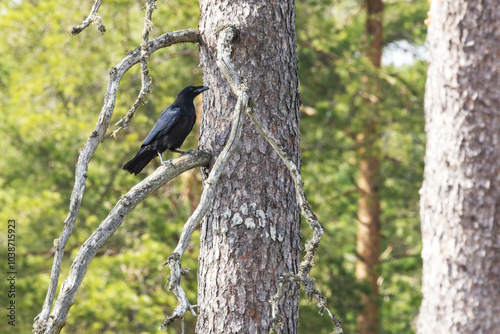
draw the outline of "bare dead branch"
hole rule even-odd
[[[338,333],[343,333],[339,319],[327,309],[326,298],[317,290],[314,279],[309,276],[314,263],[314,255],[319,245],[323,233],[323,229],[316,216],[312,211],[306,198],[303,187],[305,182],[302,179],[298,168],[285,150],[277,141],[269,130],[265,128],[260,119],[256,116],[253,108],[248,106],[247,112],[256,128],[261,133],[282,159],[288,168],[294,181],[297,198],[303,216],[305,217],[308,224],[313,231],[313,235],[312,239],[308,240],[305,245],[306,253],[299,267],[299,272],[296,276],[302,283],[307,296],[310,301],[314,296],[317,301],[316,303],[322,315],[326,310],[334,324]],[[272,305],[273,313],[278,310],[277,304],[283,293],[282,291],[278,291],[274,298],[270,301]],[[273,314],[274,321],[274,325],[272,330],[277,331],[276,326],[279,320],[279,315]],[[283,279],[293,274],[283,275]]]
[[[180,277],[181,269],[179,261],[187,247],[190,239],[194,231],[207,212],[215,191],[216,184],[221,174],[229,159],[237,149],[241,137],[244,115],[243,111],[246,107],[248,103],[248,97],[245,84],[240,84],[236,71],[230,60],[231,44],[234,39],[237,35],[237,30],[233,27],[228,27],[219,32],[217,52],[217,63],[230,84],[233,91],[238,98],[233,115],[233,121],[230,135],[226,145],[218,157],[206,181],[205,182],[199,205],[185,224],[177,246],[167,261],[169,265],[171,272],[169,280],[169,290],[173,291],[179,303],[171,316],[167,316],[158,330],[166,330],[168,325],[172,323],[175,319],[182,319],[187,311],[191,311],[194,316],[196,316],[192,306],[189,302],[180,284]]]
[[[147,65],[150,56],[148,43],[150,31],[153,29],[152,12],[157,9],[156,0],[148,0],[146,7],[146,11],[143,30],[141,38],[141,57],[140,61],[141,71],[141,89],[137,98],[131,108],[127,113],[125,117],[120,120],[116,125],[121,127],[113,132],[113,137],[122,128],[127,130],[130,121],[134,115],[136,110],[140,104],[144,102],[144,97],[152,90],[152,82]]]
[[[86,184],[88,165],[98,145],[104,137],[114,110],[116,98],[120,81],[125,73],[134,65],[140,61],[141,52],[139,47],[127,55],[122,61],[110,70],[107,88],[102,109],[99,116],[96,126],[90,135],[79,156],[75,173],[75,182],[70,200],[69,212],[67,217],[64,222],[63,230],[59,238],[55,240],[54,244],[55,250],[54,260],[51,272],[51,277],[45,301],[41,313],[34,319],[34,328],[43,328],[42,324],[47,323],[56,293],[62,260],[67,242],[72,233],[83,197]],[[184,42],[197,43],[199,38],[199,31],[192,29],[166,33],[154,39],[148,43],[150,53],[171,45]]]
[[[193,305],[191,305],[185,293],[180,284],[180,280],[182,273],[182,269],[179,262],[181,257],[178,253],[172,253],[169,257],[165,264],[169,264],[170,270],[171,270],[170,275],[167,281],[169,286],[169,290],[173,292],[179,302],[179,306],[175,309],[172,315],[165,318],[164,323],[157,329],[166,331],[166,327],[172,323],[177,319],[181,319],[182,320],[186,312],[189,311],[196,317],[196,313]]]
[[[201,196],[200,203],[197,208],[183,228],[178,244],[174,252],[182,256],[182,255],[187,247],[191,236],[194,230],[206,213],[209,207],[209,204],[214,195],[215,186],[221,174],[229,159],[234,153],[236,150],[240,140],[243,123],[243,110],[248,100],[248,96],[246,93],[246,87],[241,84],[237,93],[238,99],[233,115],[233,122],[230,135],[227,144],[221,152],[204,184],[204,188]]]
[[[96,230],[83,244],[75,258],[72,265],[68,276],[62,285],[60,292],[55,304],[53,313],[46,323],[39,323],[39,327],[34,330],[35,333],[39,333],[50,334],[59,333],[63,327],[70,308],[73,305],[78,288],[82,282],[90,263],[99,249],[119,227],[127,215],[140,203],[159,188],[180,174],[195,167],[207,165],[211,159],[211,153],[205,151],[195,150],[170,161],[166,164],[161,166],[153,173],[135,186],[126,194],[122,196],[103,222],[99,226]]]
[[[95,2],[88,17],[84,20],[82,24],[78,26],[74,26],[71,30],[71,34],[76,35],[83,31],[85,29],[92,23],[96,24],[98,29],[103,35],[106,30],[104,24],[103,26],[103,21],[102,17],[99,16],[97,12],[102,3],[103,0],[95,0]]]

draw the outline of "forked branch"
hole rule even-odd
[[[140,61],[141,53],[140,46],[127,55],[122,61],[110,70],[108,83],[103,106],[94,129],[90,135],[79,156],[75,172],[75,183],[71,194],[69,212],[67,217],[64,222],[63,230],[60,236],[55,242],[55,252],[50,281],[45,301],[41,312],[35,319],[34,328],[43,328],[43,326],[48,320],[55,296],[59,278],[62,260],[64,253],[65,247],[72,233],[83,197],[86,185],[88,165],[98,145],[104,137],[114,110],[116,98],[120,81],[124,75],[129,69]],[[150,54],[160,49],[179,43],[197,43],[199,39],[199,31],[192,29],[170,32],[162,35],[154,39],[148,43],[148,47]]]
[[[186,171],[195,167],[207,165],[211,159],[211,153],[204,151],[195,150],[176,159],[170,161],[168,164],[160,166],[155,172],[136,185],[126,194],[122,196],[103,222],[99,226],[96,230],[83,244],[75,258],[72,265],[68,276],[62,285],[57,299],[55,304],[53,313],[47,322],[38,322],[39,327],[35,328],[34,333],[54,334],[60,332],[64,325],[70,308],[74,302],[77,291],[82,282],[90,263],[99,249],[113,234],[118,228],[129,213],[140,203],[159,188],[177,176]]]
[[[166,262],[171,268],[170,282],[169,289],[173,291],[178,300],[179,305],[174,311],[172,315],[167,317],[158,330],[166,330],[166,327],[176,319],[182,319],[187,311],[191,311],[194,316],[196,315],[180,284],[180,276],[181,270],[179,261],[186,248],[194,230],[206,213],[218,179],[225,165],[239,143],[243,118],[242,108],[244,108],[256,127],[282,159],[290,171],[295,184],[296,195],[302,214],[306,219],[313,232],[313,238],[306,243],[306,253],[300,265],[298,274],[284,273],[281,278],[279,288],[275,296],[271,299],[273,322],[272,332],[277,332],[277,325],[280,319],[278,305],[280,300],[284,294],[286,284],[292,282],[301,282],[309,299],[316,298],[316,304],[322,313],[327,312],[335,326],[338,333],[343,333],[339,319],[328,310],[325,297],[317,290],[314,278],[309,277],[313,266],[314,255],[323,234],[323,230],[317,218],[310,208],[303,189],[304,184],[297,166],[283,148],[277,141],[269,130],[264,127],[261,121],[257,118],[253,109],[248,102],[248,98],[246,85],[240,84],[240,79],[230,57],[232,43],[237,36],[238,30],[232,26],[227,26],[219,29],[217,48],[217,63],[238,99],[233,116],[233,124],[229,140],[214,165],[209,176],[206,181],[199,205],[193,214],[185,225],[177,247]]]
[[[140,60],[141,74],[141,89],[137,98],[131,108],[127,113],[127,115],[114,125],[121,127],[114,131],[112,135],[115,136],[118,131],[122,128],[127,130],[130,121],[134,115],[136,110],[141,103],[144,103],[144,97],[152,90],[152,80],[149,74],[149,70],[147,66],[147,63],[150,57],[149,45],[148,44],[150,31],[153,29],[152,12],[157,9],[156,0],[148,0],[146,7],[146,14],[145,14],[143,31],[141,39],[141,56]]]

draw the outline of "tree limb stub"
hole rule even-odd
[[[233,41],[237,38],[238,34],[238,30],[233,26],[226,26],[221,28],[218,32],[217,51],[217,64],[226,78],[231,88],[236,95],[240,84],[239,76],[230,58],[231,52],[231,45]]]
[[[69,212],[67,217],[64,222],[64,227],[55,247],[55,252],[53,265],[51,271],[51,277],[48,290],[41,313],[35,318],[34,328],[39,328],[38,322],[45,323],[47,322],[54,300],[57,288],[61,265],[65,247],[73,230],[84,194],[86,184],[88,165],[98,145],[102,140],[107,130],[114,110],[119,84],[123,76],[129,69],[140,61],[141,51],[140,46],[133,50],[118,64],[110,69],[108,83],[103,106],[97,121],[95,128],[90,135],[79,156],[75,173],[75,182],[70,200]],[[160,49],[179,43],[198,43],[199,39],[199,32],[194,29],[186,29],[188,30],[175,31],[166,33],[152,40],[148,44],[150,54]]]
[[[41,328],[35,328],[35,333],[39,333],[50,334],[59,333],[63,327],[70,308],[74,302],[77,291],[82,282],[91,261],[99,249],[119,227],[127,215],[140,203],[159,188],[177,176],[186,171],[193,168],[206,165],[211,161],[211,153],[199,150],[194,150],[173,160],[170,160],[168,164],[160,166],[155,172],[136,185],[126,194],[122,196],[103,222],[99,226],[96,230],[83,244],[75,258],[72,265],[68,276],[62,286],[54,307],[54,311],[47,323],[40,324]]]
[[[220,176],[229,159],[237,149],[241,136],[244,120],[244,110],[247,106],[249,97],[246,92],[247,89],[245,84],[241,84],[234,66],[230,60],[231,44],[234,39],[237,35],[237,29],[231,26],[226,28],[219,33],[219,37],[217,51],[217,63],[231,86],[232,90],[236,94],[238,98],[233,115],[233,121],[229,138],[226,145],[218,157],[205,183],[199,204],[195,211],[185,224],[177,246],[174,251],[169,257],[168,262],[171,272],[169,280],[169,290],[173,291],[180,305],[174,311],[172,315],[165,318],[164,322],[157,330],[164,330],[176,319],[182,319],[187,311],[191,311],[195,317],[193,307],[189,302],[180,284],[181,267],[179,262],[182,255],[186,249],[189,241],[194,231],[207,212],[215,192],[215,187]]]
[[[93,6],[92,7],[91,11],[87,18],[84,20],[82,24],[78,26],[74,26],[71,30],[71,34],[76,35],[83,31],[85,29],[92,23],[96,24],[98,27],[98,29],[103,35],[106,30],[104,24],[103,26],[103,21],[102,17],[99,16],[97,12],[101,5],[103,0],[96,0]]]

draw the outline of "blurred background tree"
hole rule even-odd
[[[420,301],[421,249],[418,213],[418,190],[421,184],[424,144],[423,98],[426,64],[417,51],[424,42],[426,30],[424,25],[428,4],[425,0],[385,2],[384,29],[384,55],[381,69],[376,71],[365,56],[362,43],[365,21],[364,1],[324,0],[298,0],[297,4],[297,32],[303,113],[301,126],[303,171],[308,197],[326,231],[313,272],[333,311],[342,320],[345,333],[356,333],[356,319],[363,305],[360,296],[371,288],[355,281],[356,251],[358,147],[355,138],[370,111],[362,97],[363,78],[377,76],[381,84],[381,113],[377,115],[379,126],[382,222],[381,263],[378,267],[380,298],[380,333],[412,333]],[[68,31],[88,14],[92,2],[80,4],[53,1],[15,0],[0,3],[0,31],[4,41],[0,45],[0,126],[3,136],[0,146],[3,157],[0,163],[0,217],[5,223],[9,218],[17,221],[17,320],[15,329],[0,321],[0,332],[27,333],[44,300],[50,273],[53,240],[58,237],[67,213],[78,153],[93,128],[101,107],[109,69],[123,58],[127,51],[139,45],[143,22],[142,2],[107,0],[99,11],[107,30],[103,36],[94,28],[72,37]],[[159,190],[132,213],[92,263],[64,330],[69,333],[152,333],[176,304],[175,299],[163,286],[168,273],[160,265],[172,251],[183,224],[198,202],[200,191],[199,171],[191,171]],[[180,86],[202,83],[197,46],[182,44],[156,52],[151,58],[149,67],[154,87],[135,116],[128,132],[120,132],[116,139],[107,138],[97,150],[89,168],[87,188],[75,230],[68,244],[63,265],[63,276],[81,244],[115,204],[118,198],[140,179],[121,170],[123,163],[133,155],[161,111],[172,102]],[[158,3],[151,39],[171,29],[197,28],[199,9],[196,1],[174,0],[166,4]],[[137,65],[122,79],[113,122],[118,121],[133,103],[140,89],[139,69]],[[330,333],[333,329],[327,317],[319,317],[316,307],[303,298],[299,333]],[[195,234],[190,252],[182,263],[193,270],[185,282],[190,300],[195,300],[198,241]],[[196,133],[189,137],[183,148],[196,148]],[[148,174],[159,165],[156,161],[145,169]],[[194,319],[188,318],[187,329],[194,329]],[[0,288],[5,292],[7,282],[1,281]]]
[[[384,1],[383,40],[384,51],[381,68],[376,71],[365,52],[364,39],[366,14],[363,1],[325,1],[298,1],[297,25],[302,102],[313,115],[303,115],[301,122],[303,171],[308,196],[325,229],[314,273],[335,312],[340,318],[347,333],[357,333],[356,320],[362,307],[361,295],[371,290],[370,285],[356,283],[355,274],[356,264],[357,200],[359,193],[357,186],[359,155],[355,135],[363,131],[367,118],[375,116],[378,127],[378,145],[380,164],[379,196],[382,214],[380,218],[381,226],[380,264],[376,269],[378,273],[380,333],[412,333],[420,302],[421,245],[418,212],[418,195],[423,167],[424,137],[423,100],[426,65],[419,52],[425,40],[426,28],[424,24],[428,3],[421,1]],[[327,319],[317,318],[314,308],[302,307],[301,318],[317,320],[300,322],[301,333],[331,333]],[[362,92],[367,78],[377,77],[380,84],[378,113],[368,106]]]

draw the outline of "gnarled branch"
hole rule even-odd
[[[135,186],[126,194],[122,196],[103,222],[99,226],[96,230],[83,244],[75,258],[72,265],[68,276],[61,287],[60,292],[55,304],[53,313],[47,322],[38,322],[34,332],[39,333],[50,334],[59,333],[63,327],[70,308],[74,302],[77,291],[82,282],[90,263],[99,249],[119,227],[127,215],[140,203],[159,188],[175,177],[184,172],[195,167],[207,165],[211,159],[211,153],[204,151],[195,150],[171,161],[167,164],[161,166],[153,173]]]
[[[121,127],[114,131],[112,135],[115,136],[118,131],[122,128],[126,130],[128,129],[128,124],[134,115],[137,108],[144,100],[146,94],[150,92],[152,88],[152,82],[147,65],[150,55],[148,42],[149,38],[149,32],[153,29],[152,14],[155,9],[157,9],[156,0],[148,0],[146,7],[146,12],[144,20],[144,26],[141,38],[141,56],[140,60],[141,74],[141,89],[137,98],[131,108],[127,113],[126,116],[116,123],[116,125]]]
[[[90,13],[86,19],[84,20],[82,24],[78,26],[74,26],[71,30],[72,35],[76,35],[78,34],[88,27],[91,23],[95,23],[98,27],[98,29],[103,35],[106,30],[104,24],[103,26],[103,21],[102,17],[99,16],[97,12],[102,3],[103,0],[96,0],[92,8]]]
[[[75,183],[71,194],[69,212],[67,217],[64,222],[63,230],[60,236],[55,242],[55,252],[53,265],[51,271],[51,277],[45,301],[41,312],[35,319],[34,328],[40,328],[39,323],[47,323],[56,293],[62,260],[64,253],[65,247],[72,233],[83,197],[86,185],[88,165],[98,145],[104,137],[114,110],[116,98],[120,81],[124,75],[129,69],[140,61],[141,51],[139,46],[135,50],[130,52],[123,60],[110,70],[108,83],[103,106],[94,129],[90,135],[79,156],[75,172]],[[154,39],[148,43],[149,52],[152,53],[162,48],[175,44],[188,42],[193,43],[197,43],[199,39],[199,31],[192,29],[169,32]]]

